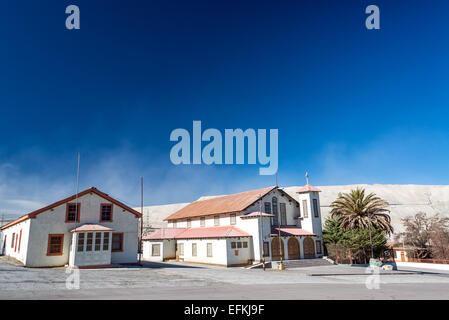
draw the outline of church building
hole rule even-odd
[[[248,265],[261,262],[263,256],[266,262],[279,260],[317,258],[323,256],[322,230],[319,193],[319,189],[308,184],[297,189],[295,198],[276,186],[234,194],[203,199],[198,200],[187,205],[165,218],[168,223],[168,227],[158,229],[143,238],[143,259],[150,261],[165,261],[173,259],[181,261],[203,263],[228,266]]]

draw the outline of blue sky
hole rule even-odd
[[[177,128],[191,129],[193,120],[201,120],[204,128],[259,128],[279,130],[279,185],[284,186],[304,184],[304,172],[309,171],[311,184],[332,185],[362,183],[409,184],[447,184],[449,155],[449,26],[447,1],[319,1],[60,1],[15,1],[1,1],[0,8],[1,69],[0,79],[0,213],[21,214],[74,193],[77,151],[81,152],[80,189],[95,186],[133,206],[140,203],[140,175],[145,177],[145,205],[192,201],[202,195],[230,193],[275,184],[274,176],[258,176],[259,165],[208,166],[204,165],[176,166],[170,162],[170,132]],[[366,30],[365,25],[365,7],[370,4],[378,4],[381,16],[381,30]],[[81,12],[81,30],[65,29],[65,6],[77,4]]]

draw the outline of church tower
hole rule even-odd
[[[306,185],[300,188],[295,192],[298,193],[298,200],[300,207],[301,228],[307,231],[314,233],[318,237],[322,238],[322,227],[320,205],[319,193],[321,190],[317,188],[310,185],[308,179],[308,173],[306,173]]]

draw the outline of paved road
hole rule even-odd
[[[0,256],[0,299],[449,299],[449,274],[434,272],[414,270],[410,272],[386,272],[376,276],[366,272],[365,268],[342,266],[324,266],[293,269],[283,271],[271,270],[263,271],[259,269],[226,268],[179,263],[164,264],[146,263],[144,267],[138,267],[80,270],[80,289],[69,290],[66,286],[67,280],[74,273],[66,273],[65,268],[50,268],[44,269],[26,268],[8,263],[4,258]],[[378,289],[375,289],[377,281],[368,282],[373,289],[368,289],[366,285],[367,280],[378,280]]]

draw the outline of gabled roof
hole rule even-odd
[[[217,226],[215,227],[184,228],[163,228],[156,231],[147,236],[143,237],[143,240],[153,240],[176,239],[190,239],[213,238],[242,237],[251,237],[251,235],[234,226]]]
[[[218,214],[223,213],[239,212],[244,210],[269,192],[277,188],[276,186],[266,188],[248,191],[240,193],[217,197],[210,199],[199,201],[195,201],[164,219],[165,220],[172,220],[184,218],[203,216]]]
[[[272,227],[271,234],[273,236],[278,236],[280,232],[281,237],[282,236],[315,236],[315,234],[305,230],[298,227]]]
[[[94,187],[90,187],[92,188],[87,189],[69,197],[54,203],[42,208],[29,213],[7,224],[0,228],[1,231],[16,224],[24,221],[28,219],[33,219],[39,214],[61,205],[81,197],[85,195],[90,193],[94,193],[103,198],[135,215],[137,218],[141,218],[141,213],[131,208],[119,201],[111,197],[107,194],[100,191]]]
[[[275,217],[273,216],[275,215],[262,212],[251,212],[251,213],[244,215],[243,215],[239,218],[246,219],[262,217]]]
[[[71,232],[103,232],[114,231],[113,229],[97,224],[84,224],[82,225],[74,228],[69,231]]]

